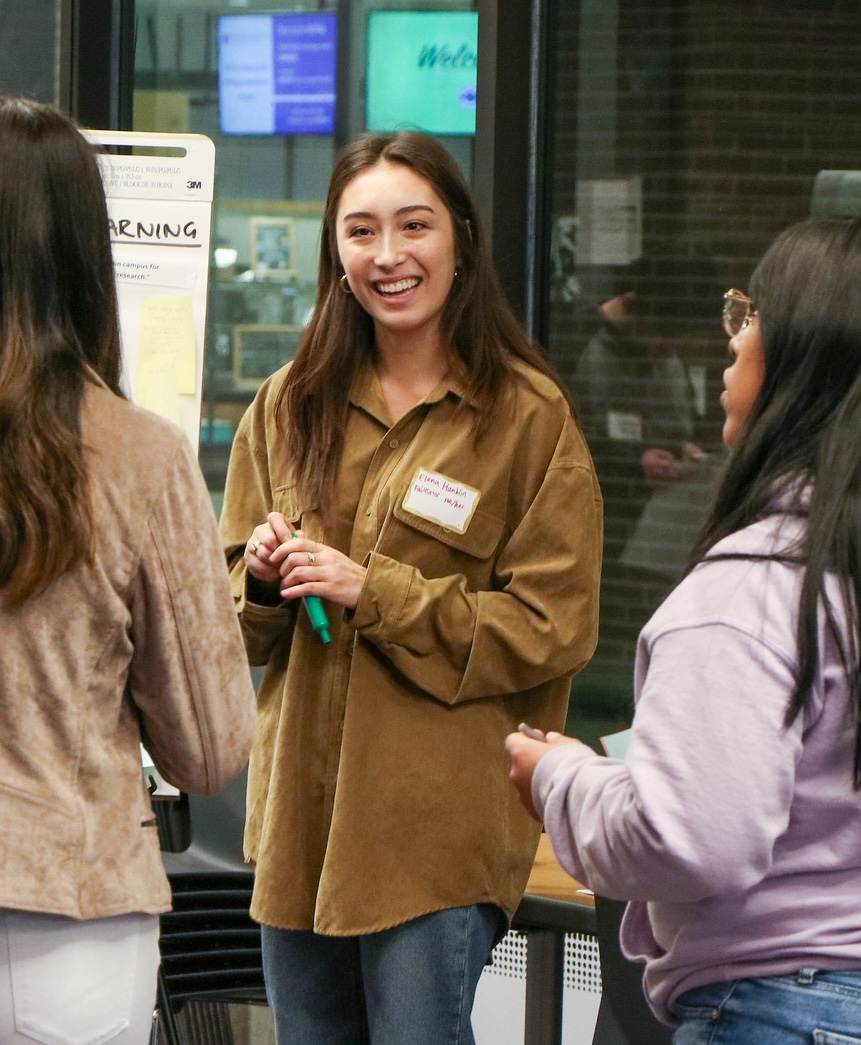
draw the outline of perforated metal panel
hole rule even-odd
[[[565,988],[590,993],[601,994],[601,982],[598,945],[595,938],[579,934],[565,934]],[[493,963],[485,969],[485,974],[526,980],[527,952],[526,935],[513,931],[507,933],[493,951]]]

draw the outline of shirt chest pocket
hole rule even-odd
[[[297,489],[293,484],[276,487],[273,493],[273,510],[283,515],[293,530],[302,530],[310,540],[322,540],[322,536],[318,531],[316,520],[316,513],[308,510],[299,499]]]
[[[464,533],[404,510],[401,497],[393,508],[391,524],[386,528],[379,549],[383,554],[414,566],[428,578],[446,576],[457,573],[466,575],[472,582],[482,587],[487,587],[502,543],[505,530],[505,521],[477,507]]]

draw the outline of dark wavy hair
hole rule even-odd
[[[479,438],[506,391],[514,358],[522,359],[554,380],[571,404],[566,389],[515,316],[498,281],[470,190],[454,159],[436,139],[421,132],[362,135],[347,145],[338,156],[330,180],[324,215],[319,266],[317,304],[277,400],[276,417],[279,429],[285,434],[288,457],[305,502],[325,512],[332,499],[341,460],[351,384],[357,370],[374,352],[374,323],[354,298],[338,288],[343,271],[337,248],[336,214],[344,189],[359,174],[383,161],[408,167],[432,186],[452,217],[458,272],[442,311],[441,330],[443,341],[452,354],[451,364],[465,377],[465,407],[476,410],[475,435]]]
[[[95,373],[116,393],[120,394],[120,347],[117,308],[105,195],[94,151],[73,121],[53,107],[18,97],[0,95],[0,591],[14,605],[47,588],[52,581],[91,553],[93,524],[80,427],[80,410],[85,382]]]
[[[757,305],[765,359],[765,374],[762,388],[735,444],[715,504],[693,554],[699,561],[717,541],[766,515],[774,498],[780,494],[790,509],[807,515],[807,525],[798,545],[782,557],[805,565],[797,630],[799,664],[795,688],[788,701],[786,721],[790,725],[809,702],[819,662],[817,614],[823,607],[837,642],[854,701],[856,728],[854,785],[861,789],[861,674],[859,670],[861,583],[861,288],[861,220],[854,218],[801,222],[779,234],[755,270],[748,290]],[[829,572],[839,578],[848,625],[842,629],[824,588]]]

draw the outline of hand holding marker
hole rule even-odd
[[[323,643],[327,644],[331,642],[329,627],[329,621],[324,607],[320,598],[316,596],[311,595],[301,597],[304,604],[313,628],[319,635]],[[291,531],[291,537],[296,538],[295,532]]]

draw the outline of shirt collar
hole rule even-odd
[[[371,361],[364,361],[360,366],[352,382],[349,399],[352,405],[364,411],[382,423],[386,423],[388,413],[379,391],[378,383],[374,379],[374,369]],[[464,398],[464,380],[449,371],[438,384],[425,398],[424,402],[431,405],[440,402],[450,394],[459,400]]]

